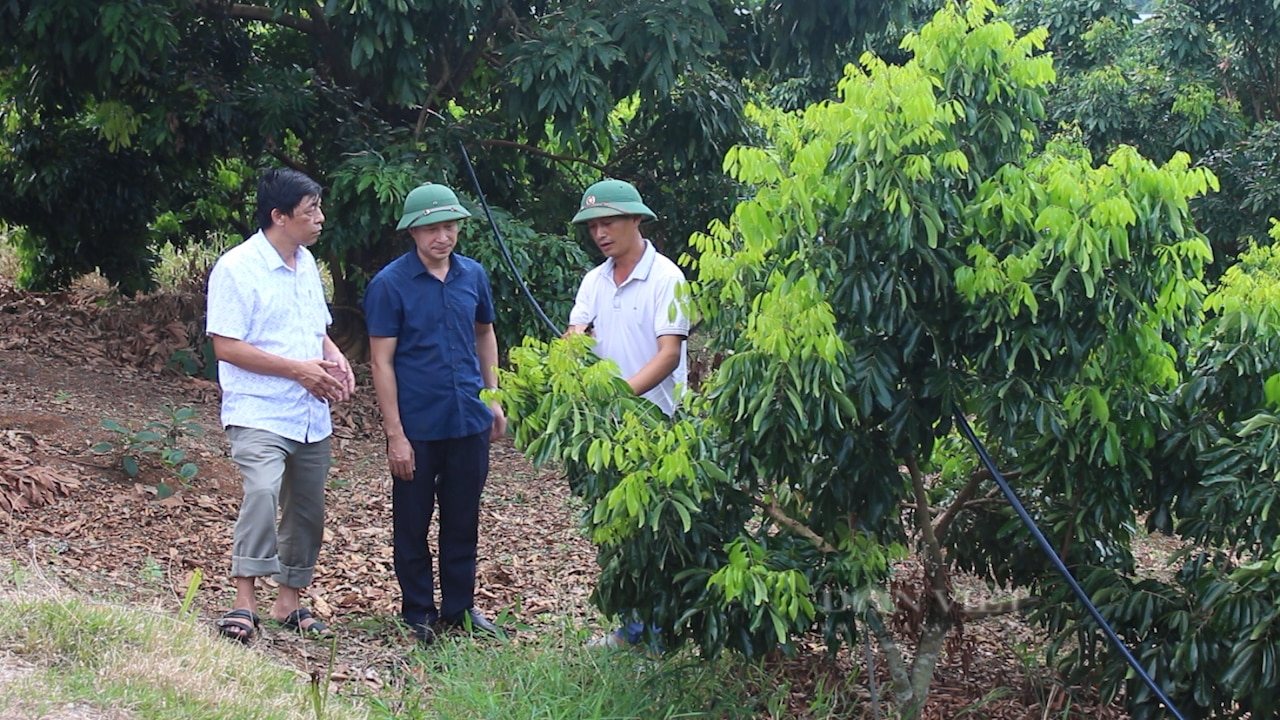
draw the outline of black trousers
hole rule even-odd
[[[392,479],[394,567],[402,593],[402,617],[410,626],[427,625],[439,620],[458,621],[473,606],[480,502],[489,467],[489,430],[461,438],[432,441],[411,441],[415,457],[414,481]],[[434,598],[433,557],[427,541],[428,530],[437,504],[439,508],[439,528],[438,539],[441,604],[438,612]]]

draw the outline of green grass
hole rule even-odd
[[[466,638],[442,637],[433,647],[414,653],[399,683],[399,696],[385,696],[372,703],[372,718],[423,720],[454,718],[506,720],[589,720],[639,718],[662,720],[678,718],[756,718],[764,699],[751,698],[751,689],[736,679],[747,675],[729,659],[709,663],[687,652],[655,659],[632,651],[603,651],[584,648],[581,634],[567,630],[560,634],[551,633],[519,644],[478,643]]]
[[[142,720],[177,718],[196,720],[346,718],[425,720],[571,720],[713,718],[725,720],[784,717],[787,685],[757,668],[728,657],[708,662],[687,651],[656,658],[629,651],[601,651],[584,648],[584,632],[570,628],[538,635],[522,628],[519,642],[474,639],[446,634],[434,646],[409,651],[402,660],[377,669],[387,683],[376,690],[357,684],[314,687],[302,672],[283,666],[259,652],[216,638],[204,622],[167,611],[99,602],[65,592],[22,590],[15,574],[0,592],[0,678],[13,674],[14,660],[26,670],[0,685],[0,716],[42,717],[72,702]],[[806,717],[832,717],[820,708]],[[319,709],[313,701],[328,698]]]
[[[99,603],[68,595],[12,595],[0,598],[0,645],[34,670],[0,686],[0,712],[37,717],[69,703],[126,712],[132,718],[160,720],[179,717],[193,720],[276,719],[315,718],[310,683],[302,680],[296,671],[277,665],[259,653],[218,639],[199,623],[160,612]],[[327,704],[326,719],[365,718],[368,711],[351,701],[334,697]]]

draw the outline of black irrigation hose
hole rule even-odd
[[[463,159],[482,207],[488,220],[495,239],[517,282],[520,286],[529,302],[538,315],[553,333],[553,337],[561,337],[561,331],[548,317],[534,297],[517,267],[505,241],[497,226],[475,172],[464,143],[459,140],[459,145]]]
[[[975,449],[984,465],[1004,494],[1010,504],[1034,537],[1041,550],[1045,553],[1068,584],[1076,596],[1113,645],[1172,715],[1179,720],[1185,720],[1183,716],[1132,654],[1101,615],[1024,507],[975,434],[964,415],[957,407],[952,409],[958,427]]]

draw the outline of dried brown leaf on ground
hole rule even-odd
[[[16,449],[11,445],[16,434],[11,430],[0,436],[0,517],[10,520],[13,513],[24,511],[50,504],[59,498],[68,496],[79,483],[75,478],[61,471],[36,463],[27,451]]]

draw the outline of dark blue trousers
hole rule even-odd
[[[402,593],[402,617],[410,626],[429,625],[439,619],[456,622],[473,606],[480,502],[489,467],[489,429],[461,438],[432,441],[411,441],[415,462],[414,481],[392,479],[394,567]],[[437,504],[439,508],[438,552],[441,604],[438,612],[434,598],[433,557],[426,537]]]

